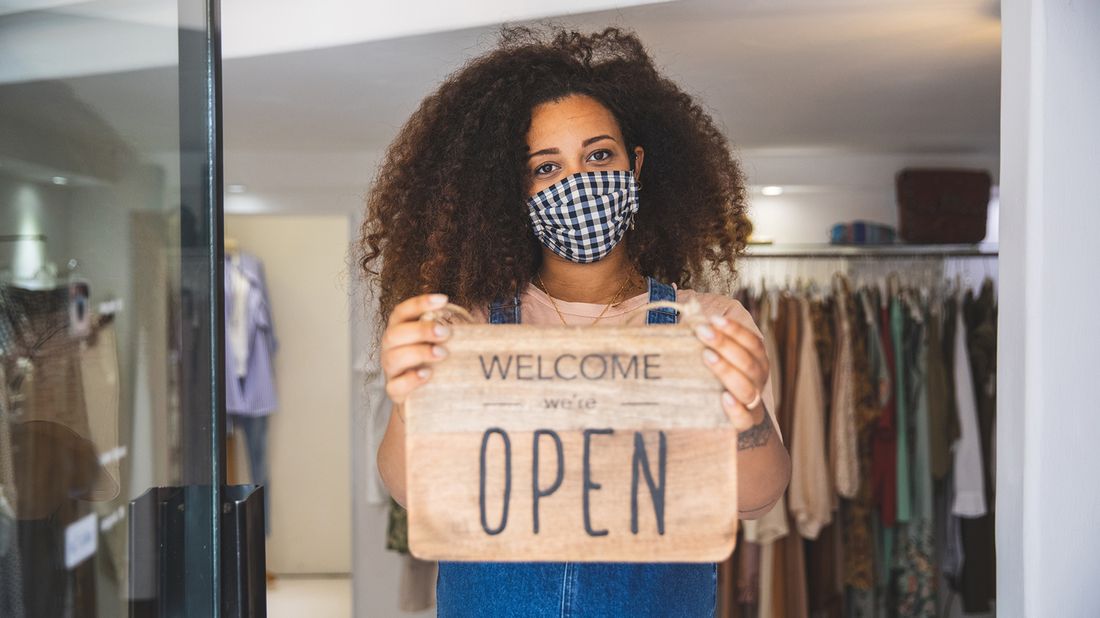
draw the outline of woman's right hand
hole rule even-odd
[[[442,345],[451,335],[451,327],[435,320],[420,320],[421,315],[430,310],[437,310],[446,305],[448,298],[442,294],[423,294],[406,299],[395,307],[392,312],[381,340],[381,367],[386,378],[386,392],[395,404],[402,404],[410,392],[431,378],[431,364],[447,357],[447,349]]]

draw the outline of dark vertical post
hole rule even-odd
[[[180,183],[180,332],[175,333],[182,353],[179,363],[181,482],[184,487],[184,536],[188,550],[184,555],[184,615],[222,616],[221,529],[221,487],[225,483],[224,458],[223,307],[222,238],[223,233],[220,50],[220,5],[218,0],[178,0]]]

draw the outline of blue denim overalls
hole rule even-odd
[[[438,568],[437,589],[437,612],[439,617],[555,616],[712,617],[716,611],[717,563],[503,562],[457,562],[441,561]],[[492,324],[520,323],[520,303],[517,297],[505,303],[495,302],[490,305],[489,319]],[[650,301],[675,300],[675,288],[648,277]],[[647,324],[677,323],[676,311],[666,308],[649,310]]]

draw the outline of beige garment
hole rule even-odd
[[[771,577],[767,580],[771,587],[771,615],[780,618],[806,618],[808,611],[806,593],[806,576],[803,539],[798,534],[789,534],[773,543]],[[801,338],[804,334],[799,303],[794,295],[784,291],[779,299],[778,314],[774,323],[776,330],[776,339],[782,351],[783,399],[778,414],[780,423],[787,436],[792,450],[799,449],[793,425],[797,400],[795,389],[798,384]],[[797,528],[789,511],[784,515],[789,518],[788,528]],[[788,505],[791,490],[788,485]]]
[[[747,520],[743,522],[745,540],[761,544],[758,603],[757,615],[770,618],[775,612],[773,598],[775,570],[774,563],[775,541],[789,535],[786,493],[785,491],[770,511],[756,520]],[[762,298],[759,313],[762,333],[770,363],[769,381],[772,387],[772,397],[778,411],[781,400],[781,357],[772,321],[776,318],[777,300],[771,292],[766,292]],[[775,429],[781,438],[778,422]]]
[[[93,316],[92,323],[97,325],[92,335],[83,341],[80,347],[81,377],[91,436],[102,466],[114,482],[120,482],[121,460],[129,454],[126,447],[120,443],[119,429],[120,399],[120,384],[117,336],[113,319],[101,320],[99,316]],[[106,548],[117,582],[122,584],[128,581],[127,523],[125,519],[127,501],[125,495],[121,494],[112,499],[93,503],[93,507],[99,518],[101,534],[99,544]]]
[[[81,376],[83,392],[86,405],[90,436],[103,466],[116,482],[120,479],[120,459],[124,456],[119,439],[119,409],[120,385],[117,340],[114,323],[109,321],[96,327],[92,336],[80,343]]]
[[[771,543],[788,535],[790,531],[787,516],[788,515],[786,491],[778,500],[768,513],[754,520],[746,520],[742,522],[746,529],[746,535],[749,534],[748,527],[751,523],[753,527],[752,536],[752,541],[763,545]]]
[[[960,436],[953,446],[953,468],[954,494],[951,513],[957,517],[974,518],[981,517],[987,513],[983,471],[980,428],[978,421],[977,403],[970,360],[970,354],[967,344],[967,332],[964,317],[962,292],[957,303],[954,350],[954,374],[956,409],[959,421]]]
[[[759,518],[742,522],[745,539],[750,542],[768,544],[787,535],[789,531],[786,513],[786,491],[768,513]],[[759,312],[761,319],[761,331],[770,363],[769,380],[772,392],[772,400],[777,411],[781,401],[781,368],[779,350],[774,330],[772,326],[773,310],[776,305],[770,293],[766,293],[761,301]],[[770,576],[771,570],[761,567],[761,578]],[[782,441],[782,436],[777,422],[774,428]]]
[[[552,301],[548,295],[535,285],[529,284],[520,296],[521,306],[521,323],[532,325],[560,325],[562,321],[554,307],[555,302],[568,325],[591,325],[606,307],[606,303],[567,302],[556,298]],[[700,292],[687,289],[676,289],[676,302],[686,303],[694,300],[698,302],[704,315],[722,315],[734,322],[744,326],[762,339],[762,335],[748,310],[736,299],[717,294]],[[650,299],[647,291],[620,302],[609,309],[599,321],[599,325],[645,324],[645,313],[639,310]],[[772,421],[774,430],[778,432],[778,424],[774,416],[777,408],[770,376],[762,394],[762,400]],[[488,323],[488,306],[468,308],[478,323]]]
[[[438,566],[437,562],[420,560],[409,554],[402,555],[403,560],[399,588],[399,610],[406,612],[419,612],[433,608],[436,602],[435,593]]]
[[[748,540],[750,527],[753,526],[753,535],[761,547],[758,602],[758,616],[765,618],[776,616],[777,609],[773,600],[775,587],[776,572],[774,562],[774,554],[780,547],[778,542],[790,533],[788,518],[786,493],[785,491],[770,511],[758,520],[747,520],[742,523]]]
[[[761,618],[770,618],[776,615],[776,610],[773,598],[774,590],[772,578],[774,577],[774,554],[776,547],[774,543],[768,543],[761,546],[759,603],[758,601],[757,615]]]
[[[800,535],[807,539],[816,539],[822,528],[831,522],[833,497],[830,487],[825,449],[824,414],[824,393],[821,370],[815,347],[808,299],[800,296],[797,301],[801,319],[802,334],[799,346],[799,368],[795,387],[791,439],[794,449],[791,455],[792,467],[789,507]]]
[[[770,362],[769,378],[768,382],[771,386],[774,408],[769,406],[769,410],[778,410],[781,394],[781,377],[779,348],[772,324],[775,312],[775,299],[767,292],[761,302],[760,312],[762,325],[760,329],[763,337],[767,356]],[[777,422],[774,428],[782,441],[782,434]]]
[[[835,289],[835,307],[836,357],[833,375],[829,444],[830,467],[837,492],[842,497],[850,499],[857,494],[860,482],[856,422],[854,361],[851,326],[848,307],[849,293],[846,279],[839,273]]]
[[[740,522],[740,526],[744,537],[747,542],[759,543],[759,522],[761,518],[750,520],[745,520]]]

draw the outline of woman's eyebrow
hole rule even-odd
[[[550,154],[560,154],[560,150],[557,148],[547,148],[528,154],[527,157],[528,160],[533,157],[541,155]]]
[[[586,147],[595,142],[606,139],[616,141],[612,136],[605,134],[600,135],[588,138],[582,142],[582,147]],[[556,148],[546,148],[526,155],[528,160],[533,157],[541,155],[554,154],[560,154],[560,149]]]
[[[613,137],[607,134],[604,134],[589,138],[583,141],[582,147],[586,147],[591,144],[598,141],[605,139],[609,139],[615,141]]]

